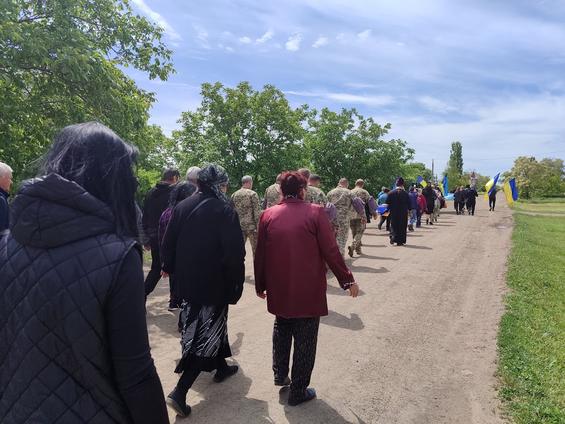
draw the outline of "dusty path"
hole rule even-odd
[[[285,397],[273,385],[271,366],[271,335],[273,318],[267,313],[265,303],[254,295],[251,263],[248,259],[248,277],[242,301],[230,310],[229,330],[235,360],[240,366],[242,372],[222,384],[215,384],[210,374],[202,374],[189,394],[189,403],[193,408],[192,416],[181,422],[204,423],[459,423],[500,423],[496,395],[496,339],[498,322],[503,312],[504,274],[512,223],[511,212],[500,198],[497,212],[489,213],[485,202],[480,199],[475,217],[455,215],[450,208],[437,225],[420,229],[411,235],[405,247],[390,246],[384,232],[379,232],[372,223],[364,236],[364,256],[348,261],[362,290],[362,295],[356,299],[348,298],[332,278],[328,292],[330,315],[322,320],[316,364],[311,385],[317,389],[319,399],[296,408],[285,406]],[[166,310],[168,296],[166,284],[160,283],[158,290],[150,298],[148,304],[148,322],[153,353],[166,394],[173,388],[178,377],[172,373],[179,351],[176,316]],[[171,413],[171,422],[177,418]]]

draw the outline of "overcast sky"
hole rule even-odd
[[[416,159],[430,166],[433,157],[439,172],[446,166],[451,141],[462,141],[465,169],[491,175],[510,168],[516,155],[565,157],[565,0],[471,0],[467,1],[419,0],[366,1],[344,0],[289,0],[285,1],[235,0],[184,1],[176,0],[133,0],[134,9],[162,26],[166,31],[165,41],[174,51],[174,63],[177,73],[166,82],[150,81],[138,72],[129,72],[142,88],[156,93],[157,101],[151,112],[151,122],[161,125],[167,133],[178,127],[177,121],[182,111],[195,109],[200,103],[200,83],[217,81],[232,86],[245,79],[258,89],[265,84],[272,84],[284,91],[293,106],[305,103],[318,108],[326,106],[334,110],[353,107],[380,123],[392,123],[390,138],[404,138],[416,151]]]

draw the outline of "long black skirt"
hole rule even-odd
[[[391,213],[391,240],[396,243],[406,244],[407,235],[408,215],[408,211],[404,211],[395,214]]]
[[[228,311],[228,305],[213,306],[209,305],[197,305],[186,302],[182,305],[181,318],[182,323],[181,342],[182,356],[175,370],[176,373],[182,373],[190,363],[191,367],[196,367],[203,371],[212,371],[218,368],[218,364],[228,357],[232,356],[231,350],[228,339],[227,325]]]

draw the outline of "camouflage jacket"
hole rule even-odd
[[[258,229],[257,228],[261,211],[259,199],[258,195],[253,190],[242,188],[232,194],[232,199],[234,207],[238,214],[242,230],[250,231]]]
[[[312,186],[307,186],[305,198],[305,201],[309,203],[317,204],[322,206],[326,206],[327,200],[326,196],[322,190],[316,187]]]
[[[281,197],[280,184],[273,184],[266,189],[263,204],[263,209],[269,208],[279,203],[280,203]]]

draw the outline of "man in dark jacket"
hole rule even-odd
[[[410,205],[410,199],[404,188],[404,180],[401,176],[397,181],[396,185],[396,189],[390,192],[387,199],[389,207],[391,219],[391,226],[390,243],[392,244],[397,243],[398,246],[403,246],[406,242],[408,217],[408,213]]]
[[[168,169],[163,172],[162,180],[155,185],[147,194],[144,203],[142,223],[144,234],[147,240],[146,250],[150,250],[152,259],[151,268],[145,280],[145,291],[147,297],[154,289],[161,277],[161,265],[160,250],[158,238],[158,229],[160,216],[168,206],[170,194],[174,185],[178,182],[180,175],[178,170],[174,169]],[[180,305],[169,304],[169,309],[176,309]],[[171,296],[171,301],[174,297],[175,296]]]
[[[476,204],[476,198],[478,197],[478,193],[476,190],[474,186],[467,185],[466,192],[466,205],[468,212],[469,215],[474,215]]]
[[[12,182],[12,169],[6,164],[0,161],[0,233],[8,229],[9,227],[9,212],[8,201],[9,193]]]

